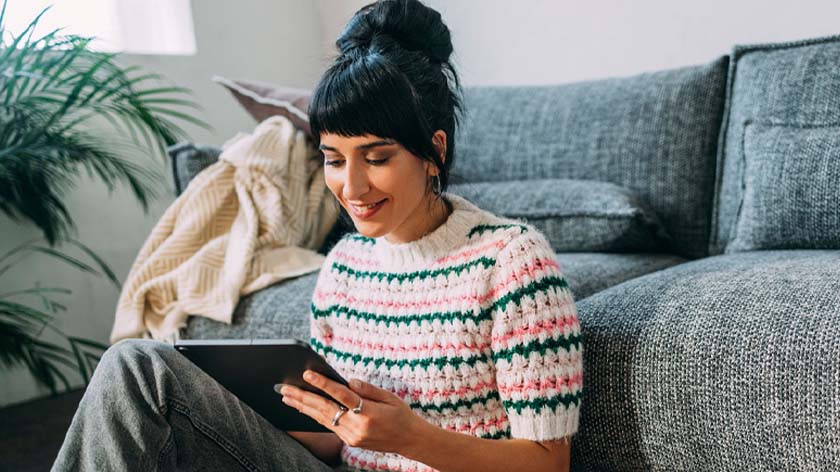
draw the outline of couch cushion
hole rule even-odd
[[[836,247],[837,235],[840,231],[835,202],[840,201],[840,191],[837,162],[840,157],[836,135],[840,122],[840,78],[838,62],[840,55],[840,35],[783,43],[734,46],[731,56],[727,102],[718,160],[720,169],[716,189],[710,254],[752,249]],[[784,235],[778,233],[779,228],[784,228]]]
[[[598,253],[556,253],[557,259],[563,273],[576,300],[581,300],[609,287],[633,278],[673,266],[688,261],[682,257],[668,254],[620,254]]]
[[[245,339],[296,338],[305,341],[309,341],[309,322],[311,302],[319,272],[314,272],[298,277],[284,280],[241,298],[234,312],[232,324],[228,325],[202,316],[189,316],[187,328],[182,328],[183,337],[190,339]]]
[[[614,286],[577,303],[583,338],[585,395],[582,403],[581,424],[572,464],[574,470],[840,470],[840,366],[840,324],[840,251],[797,250],[793,251],[755,251],[696,260],[647,275]]]
[[[668,251],[689,257],[698,257],[707,254],[714,180],[716,149],[723,105],[728,57],[724,56],[707,64],[646,73],[633,76],[557,85],[521,86],[479,86],[464,88],[466,112],[462,129],[456,135],[457,156],[452,172],[468,182],[523,180],[550,178],[586,179],[611,182],[628,188],[655,211],[675,241]]]
[[[234,80],[219,76],[214,76],[212,80],[226,87],[243,107],[258,123],[272,116],[279,115],[288,118],[295,127],[303,131],[308,136],[312,136],[307,112],[311,96],[311,90],[271,83],[244,79]]]
[[[582,300],[600,291],[634,278],[686,262],[684,258],[670,254],[611,254],[595,252],[574,253],[566,252],[557,253],[557,261],[569,286],[576,300]]]
[[[659,251],[668,245],[668,235],[653,211],[638,200],[633,191],[612,183],[577,179],[540,179],[523,181],[489,182],[470,184],[454,184],[449,187],[450,192],[464,197],[483,209],[495,214],[527,222],[543,232],[555,252],[592,252],[596,251],[613,252]]]
[[[732,240],[726,246],[726,253],[752,250],[775,249],[840,249],[840,148],[840,125],[805,127],[794,125],[779,125],[748,122],[744,130],[744,188],[740,212],[736,221]]]

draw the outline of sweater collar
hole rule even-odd
[[[394,268],[398,270],[404,270],[409,267],[415,268],[427,266],[436,260],[449,254],[455,249],[464,245],[468,240],[468,233],[481,219],[483,211],[464,198],[444,191],[442,197],[452,205],[453,210],[444,223],[431,232],[416,240],[403,243],[391,243],[383,236],[374,239],[376,244],[372,248],[376,257],[384,266]]]

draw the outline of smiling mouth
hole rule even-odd
[[[353,214],[359,217],[366,217],[370,216],[378,210],[387,199],[382,200],[374,204],[366,206],[358,206],[350,204],[349,205],[351,208]]]

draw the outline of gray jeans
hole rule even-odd
[[[321,461],[295,439],[272,425],[165,342],[145,339],[126,339],[112,345],[104,353],[80,402],[52,470],[116,471],[191,470],[310,471],[333,472],[333,468]]]

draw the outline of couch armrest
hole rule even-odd
[[[201,145],[187,141],[182,141],[167,148],[167,152],[170,157],[172,169],[174,191],[176,196],[181,194],[187,187],[190,181],[205,168],[217,161],[222,149],[211,145]]]

